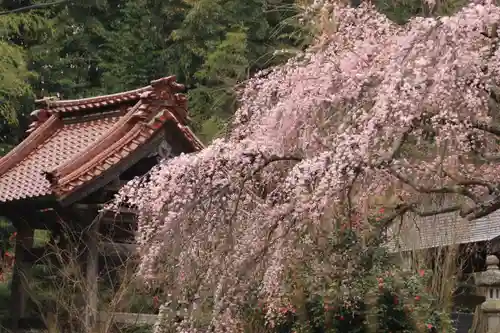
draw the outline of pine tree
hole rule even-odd
[[[36,79],[36,73],[30,68],[27,47],[35,40],[48,33],[50,26],[50,20],[48,20],[38,12],[33,11],[27,13],[0,15],[0,71],[1,75],[0,84],[0,156],[6,153],[19,139],[21,134],[19,124],[25,122],[27,113],[30,111],[33,92],[31,82]],[[8,8],[0,7],[0,10],[9,9],[13,9],[12,7]]]

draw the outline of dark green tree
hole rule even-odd
[[[11,69],[4,73],[11,73],[4,89],[0,89],[0,94],[7,91],[5,101],[16,100],[26,95],[40,97],[58,94],[62,98],[74,98],[121,91],[141,86],[155,78],[175,74],[179,81],[187,85],[193,126],[200,136],[207,141],[219,132],[233,113],[235,108],[234,88],[255,72],[286,59],[283,55],[276,56],[276,51],[282,49],[297,49],[303,45],[306,34],[303,29],[298,29],[295,20],[297,13],[293,0],[276,0],[272,2],[261,0],[84,0],[72,1],[27,12],[20,15],[6,15],[9,20],[25,18],[22,24],[2,24],[11,35],[5,54],[18,62],[0,57],[1,66],[14,66],[18,73]],[[18,1],[10,0],[12,4],[0,10],[10,10],[32,4],[29,0]],[[46,27],[32,36],[25,35],[39,21]],[[23,103],[26,109],[32,109],[32,103]],[[9,104],[12,111],[20,106]]]
[[[37,77],[36,73],[30,67],[30,61],[27,49],[38,42],[42,36],[49,34],[51,22],[41,11],[31,11],[0,15],[0,132],[0,156],[6,153],[11,147],[17,143],[22,134],[22,128],[26,121],[27,115],[31,110],[33,91],[31,83],[35,81]],[[11,11],[31,4],[25,1],[4,1],[0,6],[0,12]]]
[[[265,0],[201,0],[187,1],[173,0],[167,1],[141,0],[127,3],[121,10],[121,18],[116,21],[105,48],[101,65],[105,70],[103,84],[108,88],[123,89],[139,85],[148,80],[165,75],[176,74],[179,81],[187,84],[189,91],[190,112],[195,129],[203,139],[208,140],[218,133],[235,110],[234,88],[257,70],[267,67],[285,59],[275,55],[275,50],[297,48],[303,44],[305,34],[298,33],[295,23],[296,11],[292,0],[277,0],[272,6]]]

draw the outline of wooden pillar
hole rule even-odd
[[[96,220],[88,227],[86,240],[87,250],[86,277],[86,282],[87,288],[86,293],[85,328],[85,333],[92,333],[96,326],[98,306],[98,275],[99,271],[98,262],[99,257],[98,246],[98,240],[99,222]]]
[[[19,319],[25,316],[26,312],[26,307],[28,299],[28,288],[29,276],[32,263],[28,263],[24,261],[25,249],[30,250],[33,245],[33,240],[34,230],[28,226],[24,225],[19,227],[16,238],[15,255],[15,261],[12,280],[11,291],[11,327],[13,332],[19,331]]]

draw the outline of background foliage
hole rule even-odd
[[[59,94],[61,98],[73,98],[121,91],[145,85],[152,79],[174,74],[187,85],[192,125],[201,138],[207,142],[221,133],[235,109],[234,89],[254,72],[285,60],[290,53],[276,51],[299,51],[311,41],[311,29],[298,19],[301,12],[295,0],[84,0],[63,2],[52,6],[0,16],[0,155],[4,154],[21,139],[28,121],[27,116],[33,109],[33,98]],[[419,0],[376,0],[378,7],[392,19],[401,23],[416,15],[439,15],[451,12],[463,4],[464,0],[439,1],[431,11]],[[47,0],[5,0],[0,3],[0,12],[18,9],[30,5],[51,2]]]
[[[74,98],[121,91],[143,86],[153,79],[174,74],[187,86],[193,128],[206,143],[221,133],[236,108],[234,90],[255,72],[286,60],[287,55],[300,50],[311,41],[311,29],[298,19],[301,11],[294,0],[84,0],[65,2],[39,9],[0,16],[0,154],[4,154],[22,138],[27,122],[27,116],[33,109],[33,98],[59,94],[60,98]],[[451,12],[463,4],[463,0],[441,1],[431,10],[418,0],[376,0],[378,7],[392,19],[401,23],[416,15],[439,15]],[[47,0],[3,0],[0,5],[0,12],[18,9],[34,4],[47,3]]]
[[[21,118],[25,119],[27,113],[21,105],[32,110],[33,104],[25,97],[58,95],[62,98],[75,98],[122,91],[146,85],[150,80],[174,74],[188,87],[192,125],[205,142],[219,133],[236,107],[233,88],[254,72],[283,60],[274,54],[277,49],[300,48],[307,40],[307,31],[298,26],[295,18],[297,13],[292,0],[280,0],[269,2],[265,0],[171,0],[167,1],[149,0],[86,0],[61,4],[31,11],[0,16],[0,71],[2,75],[0,90],[2,123],[0,129],[3,144],[0,148],[0,153],[4,152],[21,137],[15,128]],[[1,3],[0,11],[17,9],[33,2],[12,0]]]

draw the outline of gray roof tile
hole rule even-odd
[[[478,242],[491,240],[500,235],[500,211],[497,211],[487,216],[473,221],[468,221],[459,217],[457,213],[443,214],[431,217],[418,217],[410,216],[404,218],[403,223],[398,221],[388,230],[389,241],[387,245],[391,251],[406,251],[445,246]]]

